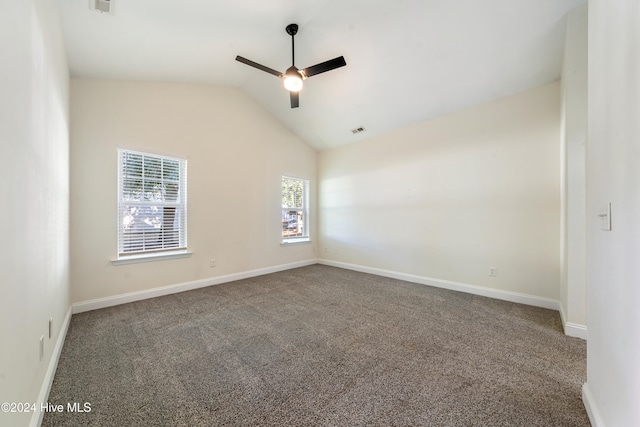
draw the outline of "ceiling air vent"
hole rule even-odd
[[[362,127],[355,128],[357,129],[353,129],[350,131],[354,134],[357,134],[365,131],[366,130],[365,128],[361,126]]]
[[[96,12],[113,14],[112,11],[112,0],[89,0],[90,9],[96,11]]]

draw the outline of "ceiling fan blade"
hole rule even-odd
[[[346,65],[346,62],[343,56],[338,57],[313,66],[308,67],[302,70],[301,70],[307,78],[308,77],[332,70]]]
[[[292,91],[290,92],[291,108],[298,108],[299,106],[299,92],[294,92]]]
[[[282,77],[282,73],[273,69],[257,63],[248,59],[244,58],[240,56],[236,56],[236,60],[245,64],[266,72],[274,75],[278,77]]]

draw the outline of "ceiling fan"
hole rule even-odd
[[[346,65],[343,55],[339,57],[302,69],[298,69],[295,65],[295,60],[294,37],[297,33],[298,29],[298,24],[289,24],[285,29],[287,34],[291,35],[292,45],[292,66],[287,69],[285,74],[240,56],[236,56],[236,60],[243,63],[271,74],[283,80],[284,86],[290,93],[291,108],[295,108],[299,107],[299,92],[303,86],[303,80],[309,77],[335,69]]]

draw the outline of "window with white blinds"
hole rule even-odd
[[[126,150],[118,149],[118,250],[119,258],[185,251],[187,247],[187,229],[186,188],[187,164],[186,160]]]
[[[283,176],[282,179],[282,243],[289,243],[309,240],[309,209],[308,205],[309,193],[309,181],[307,180]]]

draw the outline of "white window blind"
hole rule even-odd
[[[309,216],[308,212],[309,184],[308,180],[282,176],[282,241],[286,243],[291,242],[309,240]]]
[[[187,247],[187,211],[186,207],[187,181],[187,160],[119,149],[118,154],[118,250],[119,258],[140,255],[168,252],[184,251]]]

